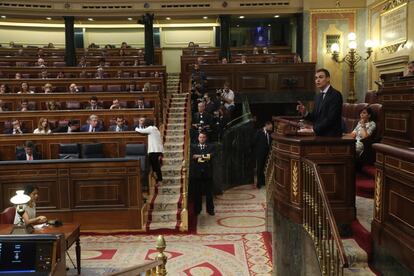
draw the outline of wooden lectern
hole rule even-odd
[[[299,135],[298,128],[299,127],[298,118],[292,117],[276,117],[274,120],[276,132],[272,135],[273,141],[269,164],[273,164],[274,176],[272,187],[268,187],[276,210],[277,211],[294,222],[300,224],[302,223],[302,159],[306,159],[316,163],[321,175],[332,210],[338,225],[344,225],[349,226],[356,216],[355,199],[355,139],[348,137],[337,138],[331,137],[316,137],[305,132],[305,136]]]

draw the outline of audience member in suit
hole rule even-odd
[[[29,161],[36,160],[40,160],[42,159],[40,154],[36,152],[34,143],[31,141],[26,141],[24,145],[24,151],[17,152],[16,155],[16,160],[25,160]]]
[[[135,125],[134,127],[135,131],[137,129],[144,129],[145,127],[145,125],[146,117],[140,117],[138,121],[138,125]]]
[[[12,119],[12,128],[9,128],[4,130],[4,134],[11,134],[15,135],[16,134],[20,134],[27,133],[27,130],[24,128],[23,127],[21,123],[18,119]]]
[[[5,112],[10,110],[6,107],[4,102],[2,102],[4,101],[0,99],[0,112]]]
[[[17,109],[17,111],[22,111],[22,112],[26,111],[33,110],[32,106],[30,106],[28,100],[24,99],[22,100],[21,101],[20,105]]]
[[[114,99],[112,103],[112,104],[109,109],[121,109],[121,107],[118,99]]]
[[[163,145],[160,132],[151,119],[145,119],[145,128],[141,129],[136,127],[135,131],[144,134],[148,134],[148,154],[150,165],[151,163],[152,170],[156,175],[156,185],[158,186],[162,184],[162,181],[161,162],[163,151]]]
[[[68,91],[68,92],[73,93],[78,93],[79,91],[78,87],[77,87],[76,83],[71,83],[73,84],[70,84]]]
[[[99,132],[104,131],[103,126],[102,127],[99,123],[99,119],[97,115],[91,115],[88,120],[87,123],[87,124],[82,125],[80,129],[81,132]]]
[[[124,117],[122,116],[117,116],[116,120],[116,124],[115,125],[111,125],[108,129],[108,131],[112,131],[119,132],[128,131],[128,127],[125,123]]]
[[[208,114],[213,115],[213,114],[217,109],[216,105],[211,99],[210,95],[207,93],[205,93],[203,99],[204,97],[205,105],[205,110]]]
[[[223,106],[221,106],[218,110],[214,112],[213,117],[213,121],[214,139],[220,140],[227,125],[230,121],[231,119],[231,115],[229,111]]]
[[[308,112],[303,104],[299,100],[297,109],[306,120],[313,122],[313,130],[316,136],[335,137],[342,137],[342,104],[343,102],[341,93],[335,89],[330,84],[330,74],[328,70],[324,69],[318,69],[315,75],[315,83],[320,92],[315,98],[315,107],[312,112]]]
[[[191,194],[193,198],[195,206],[195,211],[197,215],[201,213],[202,207],[202,195],[204,190],[206,197],[206,212],[212,216],[216,215],[214,211],[213,190],[212,162],[213,154],[213,146],[206,143],[207,139],[207,134],[201,131],[198,135],[198,144],[192,144],[190,150],[191,161],[190,168],[191,190]]]
[[[96,96],[92,96],[89,101],[89,105],[85,108],[88,110],[95,110],[102,109],[102,107],[98,105],[98,98]]]
[[[144,100],[145,99],[141,97],[137,99],[135,103],[135,108],[140,109],[151,108],[151,105],[150,104],[145,102]]]
[[[259,129],[256,133],[253,142],[253,146],[255,154],[256,162],[256,168],[257,182],[256,187],[259,189],[265,185],[265,179],[264,170],[265,166],[272,140],[271,135],[272,129],[273,131],[273,126],[271,122],[267,121],[263,128]]]
[[[56,133],[66,133],[79,132],[80,130],[80,125],[79,121],[75,120],[69,120],[68,124],[60,126],[56,128],[51,132]]]
[[[212,116],[205,111],[205,104],[204,102],[200,102],[199,104],[198,102],[198,112],[194,114],[192,120],[191,137],[191,141],[196,142],[197,140],[198,134],[201,132],[206,132],[211,133],[211,128],[213,119]]]
[[[0,87],[0,94],[3,94],[10,93],[10,90],[8,86],[6,85],[8,84],[1,84]]]

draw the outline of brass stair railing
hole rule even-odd
[[[126,268],[114,273],[107,274],[107,276],[124,276],[139,275],[143,275],[144,272],[146,276],[166,276],[167,274],[166,265],[167,261],[167,257],[164,253],[166,246],[165,238],[161,235],[159,235],[156,242],[156,246],[158,253],[154,261],[149,261],[139,265],[133,266]]]
[[[323,182],[316,164],[306,159],[302,159],[302,170],[303,222],[303,226],[313,240],[322,275],[343,275],[344,268],[348,267],[348,262],[332,211],[325,190]]]
[[[181,222],[180,227],[180,232],[188,231],[189,224],[188,201],[189,172],[190,158],[190,147],[191,143],[190,138],[190,132],[192,116],[191,111],[191,103],[190,94],[187,94],[186,99],[186,119],[185,124],[184,147],[184,156],[182,165],[182,169],[181,173],[183,181],[182,183],[183,187],[182,192],[182,199],[181,203],[182,209],[180,215]]]

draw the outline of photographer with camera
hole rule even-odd
[[[212,118],[212,116],[205,111],[205,103],[203,102],[199,102],[198,105],[198,112],[194,114],[192,120],[191,137],[191,141],[196,142],[199,133],[202,132],[211,132]]]
[[[222,103],[228,111],[232,112],[234,110],[235,106],[234,99],[235,95],[233,91],[230,88],[230,83],[226,81],[224,84],[223,89],[220,89],[216,91],[217,95],[217,98],[220,99]]]
[[[191,185],[190,193],[194,201],[196,215],[200,214],[202,209],[202,195],[204,190],[206,197],[206,210],[209,215],[214,216],[213,188],[212,167],[211,160],[213,156],[213,146],[206,143],[207,139],[207,134],[201,131],[198,135],[198,144],[191,144],[191,165],[190,169]]]

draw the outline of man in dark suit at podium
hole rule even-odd
[[[195,211],[197,215],[201,213],[202,207],[202,195],[204,190],[206,197],[206,210],[209,215],[214,216],[215,214],[214,210],[213,193],[212,168],[211,160],[213,156],[213,146],[206,143],[207,139],[207,135],[203,132],[200,132],[198,136],[198,144],[192,144],[190,149],[191,151],[191,160],[190,175],[192,188],[192,192],[195,206]]]
[[[264,170],[269,151],[272,141],[271,134],[273,127],[272,122],[267,121],[264,126],[264,127],[258,130],[254,138],[253,145],[254,150],[256,159],[256,166],[257,182],[256,187],[259,189],[265,185],[265,179]]]
[[[306,120],[313,122],[313,130],[316,136],[335,137],[342,137],[342,104],[343,102],[341,93],[335,89],[330,84],[330,74],[328,70],[324,69],[318,69],[315,75],[315,85],[320,91],[315,98],[315,106],[313,112],[308,112],[303,104],[299,100],[297,109]]]

